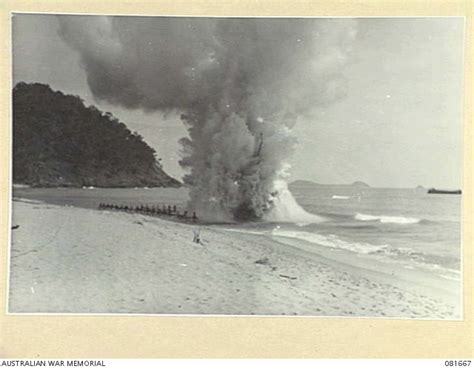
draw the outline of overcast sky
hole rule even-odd
[[[292,179],[306,179],[321,183],[349,183],[360,180],[379,187],[412,187],[418,185],[452,188],[460,188],[462,184],[463,35],[464,31],[464,18],[370,18],[357,20],[357,32],[349,59],[341,72],[345,77],[347,88],[346,95],[331,104],[315,109],[312,118],[299,118],[293,130],[299,140],[290,162],[292,166]],[[178,139],[187,134],[178,114],[146,113],[140,110],[130,110],[95,100],[88,86],[86,74],[81,65],[78,53],[67,45],[58,34],[59,25],[56,16],[36,15],[15,15],[13,23],[13,84],[21,81],[47,83],[54,89],[82,97],[87,104],[94,104],[104,111],[110,111],[133,131],[138,131],[163,159],[165,170],[179,179],[183,173],[177,162],[180,157]]]

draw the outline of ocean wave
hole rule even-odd
[[[360,221],[377,221],[381,223],[405,224],[414,224],[419,223],[422,219],[411,217],[394,216],[380,215],[374,215],[358,213],[353,218]]]
[[[297,239],[318,245],[337,249],[341,249],[363,254],[377,253],[387,247],[389,245],[374,245],[369,243],[349,242],[341,239],[334,235],[322,235],[317,233],[313,233],[301,231],[294,231],[276,228],[270,233],[274,236]]]
[[[326,247],[336,250],[343,250],[370,257],[392,262],[401,263],[408,269],[418,269],[434,272],[443,278],[457,281],[460,280],[460,273],[458,269],[459,260],[453,257],[430,254],[426,254],[408,247],[397,247],[387,244],[376,245],[364,242],[354,242],[344,240],[333,234],[325,235],[317,233],[285,229],[278,225],[271,229],[253,229],[231,228],[223,228],[227,231],[286,239],[284,238],[302,241],[322,247]]]
[[[376,256],[379,255],[388,256],[397,259],[401,258],[425,262],[428,256],[409,247],[394,247],[388,244],[376,245],[365,242],[356,242],[344,240],[333,234],[325,235],[301,231],[296,231],[276,228],[271,231],[271,235],[281,237],[296,239],[305,241],[319,246],[323,246],[335,249],[340,249],[350,251],[361,254],[372,255]]]
[[[408,247],[394,247],[388,244],[378,245],[362,242],[351,242],[341,239],[334,235],[325,235],[300,231],[293,231],[277,228],[271,232],[271,236],[300,240],[317,245],[334,249],[344,250],[373,257],[381,258],[387,261],[395,262],[405,264],[405,268],[410,269],[420,269],[434,272],[447,279],[455,280],[459,280],[460,276],[460,272],[444,265],[453,264],[455,260],[449,260],[452,258],[435,255],[428,255]]]
[[[440,276],[445,279],[458,282],[461,280],[461,276],[459,271],[444,269],[444,273],[441,273]]]
[[[351,197],[347,196],[338,195],[334,195],[333,194],[332,199],[348,199]]]

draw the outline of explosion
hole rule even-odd
[[[191,187],[189,207],[199,213],[201,218],[211,220],[257,220],[283,213],[278,207],[285,206],[281,198],[281,183],[286,176],[289,158],[297,141],[290,131],[298,116],[306,114],[316,107],[327,104],[345,95],[346,85],[341,70],[346,63],[356,34],[356,21],[350,19],[216,18],[58,16],[60,37],[78,52],[91,90],[95,98],[128,108],[178,112],[188,129],[189,137],[181,139],[183,157],[180,164],[189,170],[183,181]]]

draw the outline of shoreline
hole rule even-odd
[[[301,256],[307,259],[311,259],[315,261],[330,267],[361,278],[365,278],[380,284],[390,285],[402,290],[424,297],[430,297],[441,301],[445,304],[459,301],[459,307],[462,305],[461,282],[456,280],[448,280],[434,275],[425,271],[404,269],[401,265],[396,265],[378,260],[368,260],[356,254],[342,250],[334,250],[323,247],[316,250],[315,244],[282,236],[249,234],[250,238],[254,237],[264,239],[272,243],[272,247],[277,249],[281,252],[286,252],[291,254],[291,250],[295,251]],[[235,230],[230,231],[244,235],[248,233]],[[461,308],[456,311],[456,315],[461,315]]]
[[[303,250],[276,242],[272,239],[249,234],[241,235],[208,225],[193,225],[143,215],[54,205],[42,202],[13,198],[13,222],[21,227],[11,233],[9,313],[167,314],[336,316],[433,319],[460,319],[460,313],[454,305],[441,300],[429,291],[423,294],[405,288],[393,278],[378,279],[370,270],[343,265],[313,253],[310,258]],[[194,228],[200,228],[204,246],[191,242]]]

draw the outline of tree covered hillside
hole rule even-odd
[[[147,145],[139,134],[131,132],[124,123],[120,122],[109,113],[103,113],[93,106],[87,107],[78,96],[65,95],[59,91],[54,91],[47,85],[37,83],[29,84],[21,82],[17,84],[13,90],[13,182],[40,187],[63,186],[130,187],[142,186],[179,187],[180,183],[165,173],[155,157],[155,150]]]

